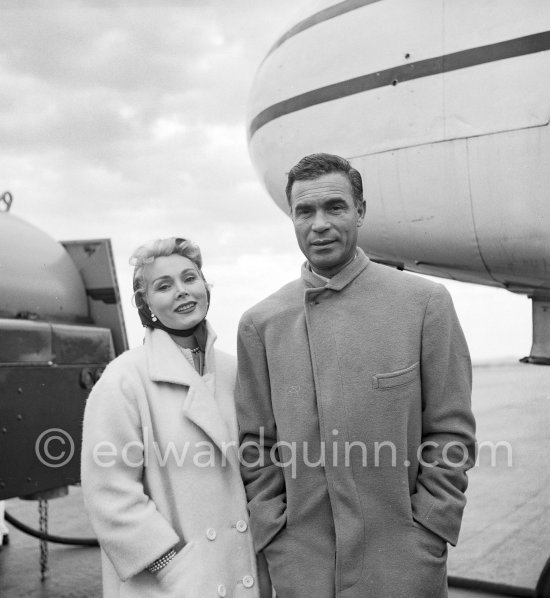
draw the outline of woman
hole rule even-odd
[[[263,598],[272,595],[265,574],[258,574],[248,523],[245,492],[240,478],[237,448],[238,435],[233,399],[236,370],[235,358],[213,349],[215,334],[205,319],[211,295],[201,270],[202,262],[199,247],[182,238],[167,238],[141,246],[133,253],[135,302],[145,330],[144,344],[119,356],[107,368],[91,392],[85,411],[82,454],[82,484],[85,503],[102,549],[104,597],[164,597],[201,598],[217,596]]]

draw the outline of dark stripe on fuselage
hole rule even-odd
[[[364,6],[382,0],[346,0],[335,5],[322,10],[299,22],[278,39],[271,48],[266,56],[268,56],[290,38],[305,30],[318,24],[351,11],[355,10]]]
[[[544,51],[550,49],[550,31],[547,31],[523,37],[461,51],[446,55],[398,66],[381,71],[360,76],[313,90],[277,103],[260,112],[251,122],[249,129],[250,138],[264,125],[280,117],[309,107],[389,85],[396,85],[403,82],[501,60]]]

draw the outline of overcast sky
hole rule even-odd
[[[131,304],[131,268],[127,261],[134,247],[153,238],[175,235],[193,238],[202,248],[207,279],[214,285],[210,319],[219,334],[218,346],[234,353],[237,321],[244,310],[297,275],[303,258],[297,249],[290,220],[274,205],[255,175],[248,155],[245,125],[246,103],[255,72],[271,44],[292,24],[294,15],[306,2],[298,0],[137,1],[57,0],[20,2],[3,0],[0,9],[0,192],[10,190],[15,198],[11,212],[44,230],[57,240],[110,238],[112,242],[131,346],[141,343],[142,332]],[[529,353],[531,342],[531,313],[528,299],[497,289],[445,281],[452,294],[475,361],[516,359]]]

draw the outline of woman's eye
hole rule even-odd
[[[196,279],[196,277],[194,276],[189,276],[184,279],[185,284],[186,283],[191,283],[195,281]]]
[[[170,287],[170,285],[166,283],[163,283],[157,287],[157,290],[162,291],[168,290]]]

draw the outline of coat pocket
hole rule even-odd
[[[423,550],[435,557],[439,559],[445,557],[447,553],[447,544],[445,540],[416,521],[413,521],[413,530],[417,533],[419,537],[418,541]]]
[[[170,589],[176,579],[180,576],[186,574],[186,568],[188,574],[191,567],[187,567],[187,560],[189,556],[193,551],[196,546],[194,541],[191,541],[183,546],[170,563],[156,574],[157,579],[161,587],[165,589]],[[183,570],[180,569],[183,565]]]
[[[388,389],[408,384],[415,380],[419,375],[420,371],[420,362],[417,362],[406,368],[387,373],[376,374],[372,378],[373,389],[378,390]]]

